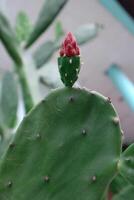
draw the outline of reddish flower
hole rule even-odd
[[[73,57],[71,56],[76,56],[80,55],[80,50],[78,46],[75,38],[72,34],[73,33],[69,32],[66,37],[62,45],[61,44],[60,54],[61,58],[63,56]]]

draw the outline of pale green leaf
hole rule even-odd
[[[46,42],[42,45],[34,52],[33,57],[35,61],[36,67],[39,68],[43,65],[48,61],[49,61],[49,60],[52,56],[56,49],[55,44],[56,43],[52,41],[48,41]]]
[[[13,128],[15,125],[17,120],[17,116],[18,100],[17,86],[16,83],[14,76],[11,72],[6,72],[4,76],[2,81],[1,96],[0,100],[1,118],[3,123],[6,127]]]
[[[7,18],[6,19],[6,15],[5,17],[1,11],[0,14],[0,39],[5,47],[5,48],[11,57],[18,66],[20,66],[22,64],[22,60],[20,51],[18,42],[14,32]]]
[[[79,45],[81,45],[96,37],[100,28],[99,27],[97,24],[87,24],[80,26],[77,30],[76,29],[75,36]]]
[[[59,21],[57,21],[55,25],[55,39],[56,41],[60,39],[65,33],[63,29],[62,23]]]
[[[62,9],[67,2],[69,0],[46,0],[41,10],[36,23],[34,28],[27,42],[26,47],[27,48],[33,44],[41,35],[42,33],[46,31],[46,30],[56,17]]]
[[[23,42],[25,42],[28,38],[32,30],[32,26],[31,24],[28,16],[25,12],[21,11],[22,12],[19,12],[16,18],[16,27],[15,25],[17,39],[18,39],[20,43]]]

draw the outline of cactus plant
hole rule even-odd
[[[0,186],[0,199],[4,200],[5,196],[9,199],[28,199],[29,197],[33,199],[44,199],[45,196],[48,199],[72,199],[88,199],[94,200],[100,199],[107,188],[108,185],[117,171],[117,166],[120,153],[121,143],[121,133],[119,123],[114,119],[117,119],[117,115],[112,106],[107,99],[98,94],[81,89],[69,88],[63,88],[53,92],[33,110],[28,115],[23,121],[17,132],[14,142],[13,141],[14,147],[10,147],[3,163],[0,174],[1,179]]]
[[[6,136],[2,138],[0,145],[0,155],[5,153],[5,139],[7,136],[7,134],[12,134],[24,116],[24,114],[30,111],[46,94],[49,91],[54,87],[55,88],[60,85],[60,88],[62,84],[58,75],[53,73],[53,78],[55,75],[55,83],[53,84],[51,73],[47,73],[47,79],[43,72],[37,68],[41,67],[46,66],[45,63],[50,59],[53,54],[59,47],[59,41],[65,32],[62,30],[62,26],[59,22],[56,26],[55,33],[55,37],[53,42],[44,41],[47,45],[47,51],[46,50],[46,44],[45,49],[43,44],[43,51],[41,47],[37,49],[41,49],[41,53],[35,49],[35,53],[27,51],[32,45],[47,29],[68,1],[69,0],[60,0],[56,1],[50,0],[46,0],[43,5],[36,24],[32,26],[30,21],[27,15],[22,11],[18,14],[16,19],[16,23],[13,27],[11,24],[7,14],[5,12],[6,9],[0,9],[0,39],[9,55],[11,59],[13,64],[10,69],[11,73],[15,75],[15,79],[17,80],[18,88],[17,86],[19,97],[19,105],[22,105],[22,109],[19,110],[20,115],[15,115],[18,108],[16,101],[17,99],[15,91],[14,84],[9,84],[12,82],[12,78],[10,75],[8,83],[6,80],[4,85],[10,88],[8,93],[6,89],[2,91],[2,97],[0,109],[0,126],[2,131],[0,135]],[[97,36],[98,30],[98,25],[94,24],[88,25],[83,30],[83,26],[80,27],[79,32],[77,38],[82,44]],[[41,74],[43,81],[46,82],[46,87],[43,85],[45,92],[40,91],[41,84],[40,83],[40,74]],[[49,63],[52,69],[56,65]],[[49,53],[45,54],[48,50],[48,47],[50,47]],[[6,7],[6,1],[3,6]],[[2,127],[6,125],[8,127]],[[10,96],[10,95],[11,93],[14,93]],[[16,126],[16,121],[18,122]],[[25,46],[27,49],[26,51]]]
[[[121,131],[118,116],[109,98],[103,96],[96,92],[88,91],[85,89],[66,87],[61,89],[57,89],[48,95],[46,99],[42,101],[25,117],[17,132],[13,142],[10,146],[1,166],[0,173],[1,180],[0,183],[0,199],[3,200],[7,198],[11,200],[17,199],[21,200],[31,198],[35,200],[41,200],[45,198],[49,200],[54,199],[63,199],[67,200],[71,199],[86,200],[97,200],[102,199],[110,183],[117,172],[117,168],[121,150]],[[69,70],[73,65],[68,65]],[[66,58],[68,56],[64,56],[62,59]],[[64,61],[62,64],[64,68]]]
[[[134,175],[133,168],[133,160],[134,156],[133,149],[133,145],[127,149],[124,153],[121,152],[122,142],[122,131],[120,125],[119,118],[111,102],[110,98],[104,96],[94,91],[89,91],[84,88],[75,88],[73,86],[79,75],[81,64],[81,60],[80,51],[75,38],[70,32],[61,46],[60,55],[57,61],[62,82],[66,86],[61,89],[56,89],[50,93],[47,97],[34,107],[32,95],[24,69],[28,62],[24,55],[25,50],[17,40],[16,36],[10,24],[3,14],[0,17],[0,22],[2,25],[0,28],[0,37],[8,52],[14,61],[16,70],[21,86],[25,108],[28,113],[24,118],[17,131],[10,141],[10,145],[8,140],[0,140],[0,200],[25,200],[29,198],[35,200],[57,200],[61,199],[68,200],[72,199],[83,200],[106,200],[111,182],[121,174],[121,175],[128,184],[125,188],[121,187],[117,190],[117,194],[112,198],[122,200],[130,192],[129,200],[133,200],[133,179]],[[25,46],[27,48],[43,33],[67,1],[63,0],[59,0],[55,8],[50,7],[53,1],[47,1],[43,8],[46,12],[45,15],[40,15],[40,19],[43,17],[35,26]],[[85,40],[76,33],[78,43],[83,43]],[[50,18],[47,16],[48,10],[49,7],[52,13]],[[1,139],[3,135],[3,130],[1,127],[0,132]],[[86,40],[91,37],[85,35]],[[12,127],[12,123],[9,123],[9,127]],[[49,53],[52,55],[55,50]],[[57,47],[60,45],[58,40]],[[15,105],[15,110],[18,108]]]

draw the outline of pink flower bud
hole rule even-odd
[[[75,38],[71,32],[69,32],[66,37],[64,41],[61,46],[60,52],[60,56],[67,56],[69,57],[76,56],[80,55],[80,50],[78,46]]]
[[[68,38],[67,37],[64,41],[64,47],[65,47],[69,44],[71,44],[71,40]]]
[[[76,42],[76,40],[72,33],[70,31],[67,36],[70,41],[73,42],[73,41]]]

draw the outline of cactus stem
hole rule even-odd
[[[49,176],[46,176],[43,178],[45,183],[46,181],[48,183],[50,180]]]
[[[18,75],[19,80],[22,92],[22,96],[24,101],[24,105],[26,113],[30,111],[34,105],[34,104],[31,93],[28,83],[28,81],[26,77],[25,72],[23,68],[24,67],[18,67],[16,71]]]
[[[120,124],[119,123],[119,118],[118,117],[114,117],[113,119],[113,123],[116,125]]]

